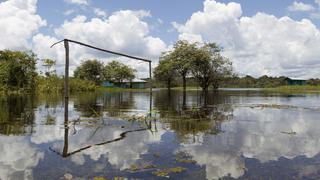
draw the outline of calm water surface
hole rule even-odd
[[[74,179],[93,179],[100,176],[109,179],[120,177],[131,179],[266,179],[320,179],[320,96],[316,94],[289,95],[248,90],[249,91],[224,89],[219,92],[210,92],[208,109],[204,110],[197,108],[202,100],[196,91],[187,92],[187,109],[182,108],[182,92],[173,90],[170,94],[165,90],[157,90],[153,92],[151,112],[149,94],[144,92],[91,93],[74,95],[70,98],[68,119],[64,119],[64,108],[62,96],[45,95],[37,96],[18,96],[0,97],[0,179],[4,180],[35,179],[63,179],[72,177]],[[173,172],[171,168],[181,167],[182,172]]]

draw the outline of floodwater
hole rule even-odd
[[[92,179],[100,177],[107,179],[216,179],[320,179],[320,94],[303,94],[293,95],[247,90],[234,90],[227,89],[217,92],[210,92],[208,99],[208,109],[198,108],[202,100],[196,91],[187,92],[187,108],[182,108],[182,92],[178,91],[154,90],[150,108],[150,93],[144,92],[93,93],[72,95],[69,101],[68,119],[64,119],[64,108],[62,96],[45,95],[31,96],[18,96],[0,97],[0,179],[4,180],[37,179]]]

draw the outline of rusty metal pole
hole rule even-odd
[[[64,137],[63,157],[67,157],[68,153],[68,136],[69,132],[68,121],[68,108],[69,90],[69,45],[68,40],[65,39],[64,41],[65,53],[65,69],[64,86],[64,126],[65,130]]]

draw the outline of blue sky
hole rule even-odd
[[[264,1],[242,0],[194,0],[190,1],[182,0],[86,0],[56,0],[52,1],[44,0],[0,0],[0,27],[3,31],[1,35],[0,49],[31,50],[37,53],[40,59],[49,58],[57,60],[57,72],[62,72],[64,62],[63,57],[63,47],[57,47],[53,49],[48,48],[53,42],[64,38],[80,40],[84,42],[122,52],[153,59],[155,67],[162,52],[170,50],[175,41],[180,39],[192,42],[216,42],[225,48],[223,55],[229,58],[233,63],[235,71],[240,75],[251,75],[256,77],[264,75],[277,76],[285,75],[294,78],[320,78],[320,51],[316,48],[320,46],[320,0],[272,0]],[[137,69],[140,77],[147,73],[147,68],[141,64],[117,57],[107,56],[78,47],[74,47],[72,52],[71,71],[77,67],[83,60],[90,58],[97,58],[106,63],[111,59],[117,59],[131,65]],[[39,66],[41,70],[41,62]]]
[[[152,17],[145,20],[145,21],[158,26],[150,33],[160,37],[168,43],[176,41],[178,33],[172,29],[171,22],[175,21],[181,23],[187,21],[191,14],[197,11],[201,11],[203,7],[203,0],[197,0],[188,1],[184,0],[163,0],[159,1],[155,0],[93,0],[89,1],[89,6],[82,6],[77,4],[67,3],[63,0],[56,0],[52,1],[42,0],[38,0],[38,13],[47,20],[50,25],[53,24],[52,28],[44,27],[39,31],[46,33],[52,33],[53,29],[61,24],[66,20],[70,20],[77,15],[81,14],[91,18],[95,17],[94,8],[98,8],[104,11],[109,15],[116,11],[129,9],[132,10],[145,10],[150,11]],[[308,14],[299,12],[290,12],[286,9],[294,2],[291,0],[277,0],[259,1],[259,2],[252,0],[219,0],[219,2],[227,3],[232,2],[236,2],[241,4],[244,16],[252,16],[259,12],[263,12],[274,15],[278,17],[289,16],[294,19],[299,20],[303,18],[308,18]],[[316,6],[315,2],[311,0],[298,1]],[[69,15],[63,14],[69,10],[74,10],[75,12]],[[157,19],[161,19],[164,22],[161,25],[157,24]],[[315,24],[319,25],[319,20],[312,20]]]

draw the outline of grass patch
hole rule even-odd
[[[97,90],[103,92],[149,92],[150,89],[149,88],[141,89],[137,89],[125,88],[109,87],[98,87]]]
[[[201,88],[199,87],[194,87],[190,86],[185,88],[187,89],[185,90],[190,91],[194,91],[201,90]],[[183,91],[183,87],[174,87],[170,89],[175,90]]]
[[[320,86],[303,85],[301,86],[295,85],[297,86],[282,86],[275,88],[268,88],[264,90],[271,91],[287,93],[319,93],[320,91]]]
[[[50,77],[39,77],[37,81],[37,89],[39,92],[46,93],[59,93],[63,92],[64,86],[64,79],[60,77],[54,76]],[[75,78],[69,78],[69,88],[70,92],[90,92],[95,91],[97,87],[94,82]]]

